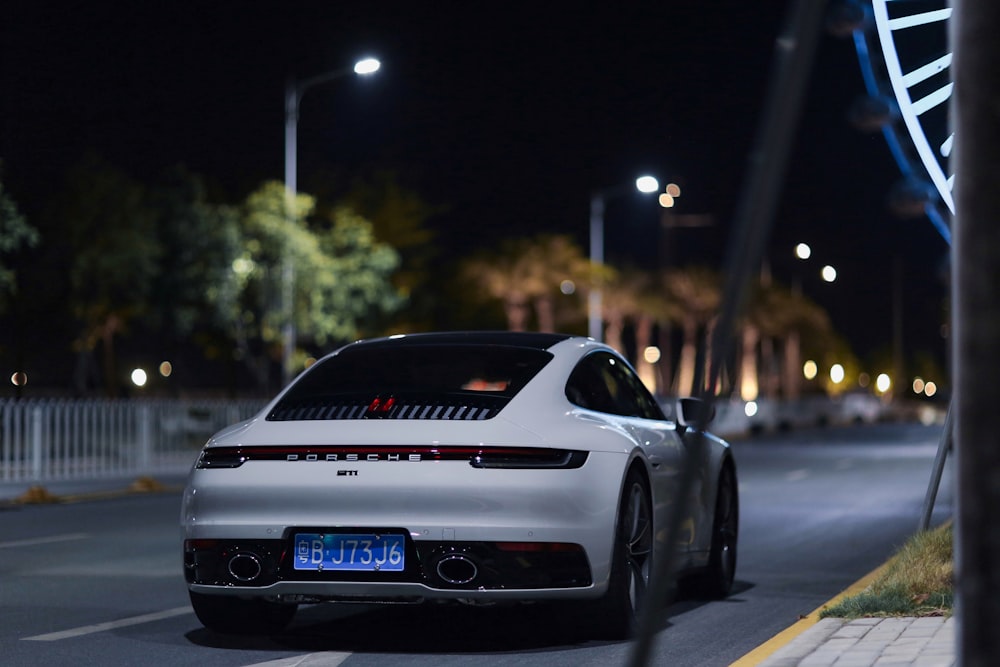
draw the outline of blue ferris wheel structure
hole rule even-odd
[[[950,219],[954,212],[953,190],[954,176],[948,165],[954,143],[954,135],[949,116],[949,103],[952,92],[951,66],[952,56],[948,38],[948,24],[952,11],[947,0],[874,0],[865,3],[857,2],[840,3],[848,10],[857,12],[853,27],[853,38],[867,94],[855,107],[854,119],[861,127],[879,127],[903,177],[891,195],[900,210],[925,215],[947,243],[951,241]]]

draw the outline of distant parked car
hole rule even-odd
[[[862,392],[852,392],[842,395],[838,400],[837,421],[844,423],[853,423],[857,424],[878,422],[883,419],[886,410],[885,405],[878,397],[870,393]]]
[[[728,443],[697,429],[701,402],[683,399],[675,422],[668,420],[627,361],[611,348],[587,338],[564,335],[499,332],[420,334],[361,341],[342,348],[314,364],[253,418],[217,433],[205,445],[184,493],[182,516],[184,568],[193,607],[205,627],[224,633],[275,632],[290,622],[298,604],[341,601],[414,602],[429,600],[478,603],[571,600],[609,636],[624,637],[632,632],[649,583],[654,553],[671,545],[679,548],[686,575],[706,593],[724,597],[732,586],[737,554],[738,504],[735,463]],[[667,539],[668,514],[675,505],[682,457],[689,457],[695,478],[681,532]]]

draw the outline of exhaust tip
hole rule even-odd
[[[478,568],[475,562],[465,554],[453,553],[444,556],[438,560],[436,567],[437,575],[444,581],[449,584],[456,585],[465,585],[475,580],[478,575]]]
[[[247,552],[241,552],[233,556],[228,563],[228,570],[230,575],[235,579],[242,582],[250,582],[258,578],[263,571],[262,564],[259,557],[255,554]]]

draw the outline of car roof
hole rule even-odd
[[[349,347],[359,346],[366,347],[389,346],[454,345],[497,345],[545,350],[574,336],[569,334],[553,333],[498,331],[459,331],[457,332],[437,332],[409,334],[357,341]]]

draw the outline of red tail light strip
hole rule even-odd
[[[536,469],[557,468],[568,469],[581,467],[587,459],[587,453],[570,450],[524,447],[428,446],[331,446],[242,446],[205,448],[200,456],[197,467],[202,469],[223,468],[236,468],[249,461],[328,462],[409,462],[444,461],[467,461],[473,468],[503,468]]]

